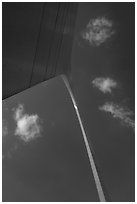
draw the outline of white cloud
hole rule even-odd
[[[14,108],[15,113],[14,114],[14,118],[17,124],[16,130],[15,131],[15,135],[19,137],[25,142],[28,142],[39,137],[41,134],[41,127],[39,123],[39,118],[37,114],[33,115],[29,115],[25,113],[24,112],[24,108],[22,104],[20,104],[15,110]]]
[[[95,19],[91,19],[87,25],[85,30],[81,32],[81,35],[84,40],[88,41],[90,45],[95,46],[99,46],[103,43],[115,33],[115,31],[113,29],[113,25],[112,21],[109,20],[105,17],[99,17]]]
[[[95,78],[92,82],[93,86],[97,88],[102,92],[105,94],[106,93],[110,93],[113,91],[111,90],[117,87],[117,85],[116,81],[112,80],[114,79],[109,78],[99,77],[100,78]]]
[[[18,120],[23,116],[24,112],[24,108],[22,104],[19,104],[18,108],[16,109],[14,108],[13,110],[15,111],[14,115],[14,119],[17,121]]]
[[[127,108],[125,108],[113,103],[114,102],[108,102],[103,105],[104,106],[99,107],[99,110],[107,112],[111,114],[113,114],[111,115],[115,118],[117,118],[126,125],[130,127],[134,130],[135,126],[135,123],[133,119],[131,118],[134,117],[134,113],[130,110]]]

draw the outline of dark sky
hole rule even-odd
[[[78,11],[76,20],[73,44],[71,56],[69,80],[76,100],[89,141],[94,151],[96,160],[100,170],[107,191],[110,196],[112,201],[134,201],[134,158],[135,154],[134,139],[135,141],[133,128],[128,127],[118,119],[107,113],[99,110],[99,107],[103,105],[107,102],[112,102],[122,107],[128,107],[133,113],[135,108],[134,79],[135,72],[134,57],[134,3],[79,3]],[[59,80],[55,80],[41,85],[8,99],[3,107],[4,112],[3,117],[8,121],[8,125],[12,134],[8,134],[8,142],[5,142],[3,150],[6,154],[11,149],[9,154],[3,161],[3,200],[10,201],[20,201],[18,200],[29,201],[32,199],[39,201],[45,199],[49,201],[97,201],[98,199],[93,179],[91,175],[89,165],[77,119],[69,97],[64,87],[64,83]],[[4,8],[3,17],[4,21],[3,26],[3,86],[4,93],[8,93],[22,89],[28,86],[30,81],[30,77],[35,50],[36,42],[41,16],[42,4],[30,4],[20,4],[20,9],[16,9],[13,4]],[[23,145],[22,141],[18,141],[17,137],[13,136],[15,125],[12,108],[17,108],[19,104],[23,104],[27,114],[39,114],[43,128],[42,136],[31,143]],[[113,28],[115,32],[111,37],[99,46],[93,46],[81,38],[80,32],[85,30],[87,25],[92,18],[104,17],[113,21]],[[98,77],[108,77],[115,80],[119,86],[110,94],[104,94],[96,88],[92,87],[92,81]],[[64,64],[68,55],[67,42],[63,48]],[[42,74],[41,64],[38,64],[38,69]],[[26,19],[27,23],[20,21],[22,17]],[[69,36],[65,39],[68,43]],[[16,13],[12,15],[14,9]],[[47,37],[45,42],[49,42]],[[16,16],[19,16],[18,21]]]

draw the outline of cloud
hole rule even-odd
[[[134,115],[133,111],[132,111],[127,108],[125,108],[113,103],[114,102],[106,102],[103,106],[99,107],[99,110],[107,112],[111,114],[113,114],[111,115],[115,118],[117,118],[123,123],[129,127],[131,127],[134,131],[135,125],[135,123],[133,119],[131,118],[135,116]]]
[[[24,107],[21,103],[15,110],[14,108],[14,118],[17,124],[15,131],[15,135],[19,137],[21,137],[19,138],[25,142],[28,142],[37,138],[41,136],[41,127],[39,122],[40,120],[38,115],[37,114],[33,115],[29,115],[25,113],[24,112]]]
[[[113,25],[112,21],[109,20],[105,17],[99,17],[95,19],[91,19],[87,25],[85,30],[81,32],[81,36],[84,40],[88,41],[91,46],[100,46],[102,44],[116,32],[113,29]]]
[[[106,93],[110,93],[113,91],[111,90],[117,87],[117,85],[116,81],[112,80],[114,79],[109,78],[99,77],[100,78],[95,78],[92,82],[93,87],[95,87],[99,89],[99,90],[105,94]]]

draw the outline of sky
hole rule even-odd
[[[3,124],[3,195],[3,201],[33,202],[38,201],[71,201],[97,201],[99,200],[91,170],[89,161],[84,142],[76,114],[71,99],[63,81],[60,77],[50,80],[11,97],[3,101],[3,120],[5,121]]]
[[[72,48],[70,66],[70,70],[68,78],[88,137],[89,142],[94,154],[106,190],[112,201],[134,201],[135,197],[134,177],[135,169],[134,165],[135,149],[134,115],[135,105],[135,85],[134,32],[134,3],[79,3],[75,25],[75,29]],[[10,201],[18,201],[21,199],[24,201],[38,200],[59,201],[62,199],[64,201],[97,201],[98,198],[85,149],[75,112],[71,102],[70,97],[62,81],[58,78],[42,84],[3,101],[3,200]],[[28,87],[34,55],[36,42],[37,33],[40,21],[42,4],[28,4],[28,7],[24,5],[23,9],[16,9],[15,16],[11,13],[15,7],[11,5],[12,9],[5,6],[6,11],[3,17],[5,19],[3,29],[3,54],[4,80],[3,93],[10,94],[10,89],[13,95],[13,90],[19,91],[20,88]],[[38,70],[43,73],[41,68],[47,59],[44,51],[39,51]],[[62,50],[64,54],[63,63],[68,60],[67,43],[65,44]],[[41,37],[45,40],[42,45],[42,49],[48,51],[48,47],[44,46],[52,33],[48,32],[47,38]],[[29,19],[28,24],[24,24],[24,20],[20,21],[23,17]],[[66,41],[71,38],[68,34],[64,34]],[[10,19],[6,13],[10,9]],[[19,17],[19,21],[14,19],[17,14]],[[51,55],[54,59],[54,45],[53,48],[53,56]],[[50,63],[51,68],[54,63]],[[41,56],[43,61],[40,62]],[[12,83],[12,91],[10,88]]]
[[[91,145],[94,151],[97,162],[107,191],[112,201],[134,201],[134,158],[135,154],[134,139],[134,106],[135,102],[134,85],[135,81],[134,48],[134,3],[80,3],[75,26],[75,39],[73,43],[71,63],[71,73],[70,78],[71,84],[76,101]]]

